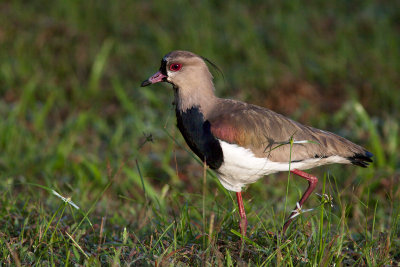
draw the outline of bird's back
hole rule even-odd
[[[371,160],[372,154],[361,147],[344,138],[330,132],[303,125],[268,109],[238,101],[226,99],[219,99],[218,103],[207,119],[211,124],[211,131],[217,138],[226,142],[250,149],[257,157],[267,158],[271,161],[275,162],[302,161],[314,158],[320,158],[322,159],[337,156],[343,158],[343,163],[351,163],[365,167]]]

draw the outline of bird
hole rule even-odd
[[[190,149],[210,168],[215,171],[221,184],[228,190],[236,193],[239,215],[239,227],[242,238],[246,237],[247,225],[247,220],[241,192],[243,188],[270,174],[288,171],[308,181],[308,187],[282,227],[281,234],[285,234],[287,229],[317,185],[318,178],[304,171],[316,167],[333,163],[350,164],[366,167],[372,162],[373,154],[362,147],[336,134],[301,124],[284,116],[266,108],[235,100],[216,97],[212,74],[208,67],[207,63],[217,68],[215,64],[206,58],[188,51],[176,50],[167,54],[162,58],[159,70],[153,75],[141,83],[142,87],[161,82],[171,83],[174,93],[174,103],[177,122],[177,126]]]

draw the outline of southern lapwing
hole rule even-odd
[[[307,180],[309,184],[307,189],[284,225],[282,230],[283,234],[317,185],[318,178],[301,170],[334,163],[349,164],[367,167],[373,155],[361,146],[355,144],[344,138],[332,133],[303,125],[263,107],[228,99],[222,99],[215,96],[213,78],[206,64],[209,60],[188,51],[173,51],[162,57],[160,70],[141,84],[142,87],[159,82],[167,82],[172,84],[174,90],[177,122],[177,126],[188,145],[196,155],[212,169],[216,171],[222,185],[227,189],[236,193],[240,216],[240,228],[242,236],[246,234],[247,220],[242,199],[241,191],[244,186],[255,182],[260,178],[269,174],[285,171],[289,171]]]

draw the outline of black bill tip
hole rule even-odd
[[[144,87],[149,85],[152,84],[149,80],[146,80],[141,83],[141,87]]]

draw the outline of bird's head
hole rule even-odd
[[[208,69],[207,65],[205,63],[203,58],[191,52],[176,50],[178,51],[173,51],[164,56],[161,61],[161,65],[159,71],[146,80],[142,82],[141,87],[160,82],[169,82],[176,88],[188,90],[188,88],[194,88],[212,82],[212,76]]]
[[[173,85],[175,92],[175,103],[179,109],[183,111],[194,106],[198,106],[205,110],[215,102],[213,78],[205,62],[206,61],[216,67],[215,65],[206,59],[191,52],[177,50],[169,53],[162,58],[159,71],[146,80],[142,82],[141,87],[160,82],[167,82]]]

